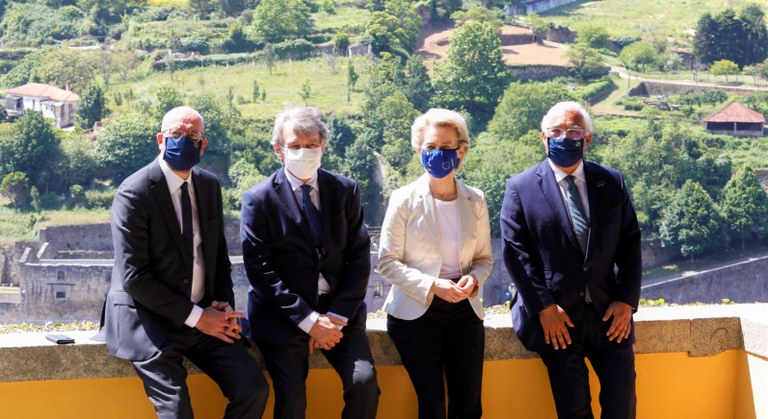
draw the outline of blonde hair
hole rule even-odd
[[[420,116],[416,118],[411,130],[411,145],[415,150],[419,150],[424,140],[424,133],[428,127],[432,126],[451,127],[456,131],[458,139],[459,146],[465,145],[469,150],[470,142],[467,126],[464,118],[457,112],[445,109],[432,108]]]

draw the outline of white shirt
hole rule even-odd
[[[301,187],[305,184],[286,169],[285,171],[289,183],[293,191],[299,206],[303,211],[303,195]],[[320,206],[319,191],[319,185],[317,177],[317,173],[315,173],[306,184],[310,185],[312,188],[310,192],[310,199],[313,205],[319,210],[321,210]],[[302,330],[308,334],[314,324],[321,314],[314,311],[301,321],[298,326]],[[330,290],[330,286],[321,273],[318,278],[318,295],[327,294]],[[334,313],[326,313],[345,322],[348,322],[348,318]]]
[[[440,270],[439,277],[445,279],[452,279],[462,277],[460,262],[459,229],[458,204],[457,198],[451,201],[443,201],[435,198],[434,201],[436,210],[437,222],[440,232],[440,248],[442,264]]]
[[[575,177],[575,184],[579,193],[587,219],[588,221],[590,218],[590,210],[587,192],[583,159],[571,175]],[[566,178],[569,175],[556,166],[549,158],[548,160],[549,164],[554,174],[561,193],[562,198],[569,216],[570,218],[570,211],[567,200],[567,192],[568,184]]]
[[[186,181],[175,174],[163,159],[162,154],[157,158],[167,183],[177,219],[181,228],[183,229],[181,202],[181,184],[188,183],[188,192],[190,197],[192,209],[193,247],[193,271],[191,295],[191,301],[197,303],[203,298],[204,294],[205,267],[202,249],[201,247],[202,241],[199,222],[198,209],[196,203],[194,188],[191,175]],[[185,321],[185,324],[190,327],[195,327],[203,312],[202,308],[195,304],[192,310]]]

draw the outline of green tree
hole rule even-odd
[[[210,13],[214,10],[214,1],[210,0],[187,0],[187,4],[194,14],[203,19],[207,18]]]
[[[364,35],[370,42],[373,52],[377,54],[388,52],[396,54],[402,57],[407,57],[414,47],[423,27],[422,19],[415,10],[416,5],[407,0],[388,0],[383,11],[376,11],[371,14]]]
[[[577,31],[576,43],[583,44],[589,47],[598,49],[601,48],[605,48],[608,43],[610,36],[607,29],[601,25],[593,24],[583,24]]]
[[[384,144],[381,149],[381,153],[390,166],[401,175],[405,174],[408,163],[411,159],[414,153],[410,145],[410,129],[413,122],[420,113],[409,101],[403,92],[398,90],[383,100],[378,108],[378,110],[383,126],[382,137]]]
[[[44,118],[40,112],[28,112],[18,119],[12,128],[11,135],[0,139],[0,177],[12,172],[22,172],[26,173],[31,186],[37,186],[46,190],[49,183],[57,177],[55,171],[62,154],[59,141],[49,121]]]
[[[38,65],[35,74],[42,82],[51,84],[64,89],[68,87],[75,92],[81,92],[85,90],[87,86],[91,84],[96,73],[97,66],[94,60],[96,56],[90,53],[78,51],[64,48],[65,49],[56,49],[49,51]]]
[[[30,194],[30,190],[29,181],[26,174],[22,172],[11,172],[3,177],[2,181],[0,184],[0,194],[9,198],[13,205],[17,207],[23,207],[25,204]]]
[[[276,55],[274,51],[274,47],[272,43],[266,43],[263,53],[263,57],[266,64],[268,68],[269,74],[272,75],[272,71],[275,65]],[[261,94],[264,96],[264,93]]]
[[[525,17],[525,21],[531,32],[534,42],[540,43],[543,42],[545,35],[549,28],[547,23],[541,18],[539,14],[534,12],[535,13],[531,13]]]
[[[65,190],[72,185],[76,184],[88,186],[92,184],[96,175],[98,170],[98,166],[95,159],[94,143],[77,131],[61,133],[61,145],[63,156],[56,171],[57,177],[57,183],[61,186],[60,190]]]
[[[410,57],[406,63],[405,72],[405,83],[403,87],[403,91],[408,99],[419,111],[424,112],[431,107],[432,98],[434,92],[427,68],[418,55],[415,54]]]
[[[155,135],[159,130],[159,124],[149,115],[145,113],[121,113],[112,118],[102,134],[98,136],[96,143],[95,158],[102,176],[111,180],[115,186],[123,181],[126,177],[150,162],[159,153]]]
[[[243,127],[242,116],[232,103],[223,100],[211,94],[203,93],[193,96],[190,100],[190,106],[198,111],[204,119],[205,125],[205,135],[208,140],[208,145],[200,165],[216,174],[222,181],[226,182],[232,153],[232,137],[238,127]],[[236,132],[241,135],[245,134],[244,132]]]
[[[300,88],[299,92],[299,96],[301,97],[303,101],[305,106],[306,106],[308,101],[311,97],[312,96],[311,87],[311,83],[309,79],[306,79]]]
[[[365,136],[359,136],[347,149],[345,160],[347,168],[342,172],[347,176],[357,181],[360,188],[362,205],[365,213],[366,222],[372,225],[379,225],[383,220],[383,210],[382,187],[377,179],[380,179],[379,161],[374,150],[369,145]]]
[[[570,63],[573,67],[576,74],[583,79],[587,79],[606,75],[608,71],[604,63],[602,55],[595,49],[585,44],[577,43],[569,48],[566,52]]]
[[[496,28],[500,28],[504,24],[503,19],[505,15],[504,12],[497,8],[488,8],[475,5],[471,5],[465,10],[458,10],[451,15],[451,19],[455,21],[458,26],[460,26],[469,21],[473,21],[488,22]]]
[[[81,97],[81,100],[78,105],[77,113],[75,117],[75,122],[81,127],[87,129],[92,128],[95,122],[101,120],[104,115],[106,106],[104,95],[102,89],[98,86],[93,85],[88,88]]]
[[[335,53],[343,56],[347,55],[348,50],[350,45],[350,38],[348,33],[344,32],[338,32],[335,37],[334,42],[334,51]]]
[[[258,6],[254,9],[253,20],[250,27],[260,38],[267,42],[273,43],[280,42],[288,38],[301,37],[312,32],[314,24],[310,9],[302,0],[261,0]]]
[[[727,221],[727,228],[732,238],[740,241],[741,249],[745,250],[745,242],[749,239],[762,239],[768,232],[768,195],[761,186],[754,170],[748,166],[743,166],[735,172],[723,190],[723,199],[720,205],[723,219]]]
[[[259,85],[257,80],[254,80],[252,86],[252,102],[255,103],[257,102],[260,96],[260,94]]]
[[[434,81],[435,91],[434,102],[439,106],[454,109],[463,109],[471,114],[479,127],[483,127],[491,117],[502,93],[511,80],[511,75],[502,57],[500,39],[497,31],[490,23],[470,21],[457,30],[451,38],[447,59],[435,65],[435,76]]]
[[[648,66],[656,66],[660,56],[656,48],[651,42],[642,41],[638,41],[624,47],[621,51],[618,58],[620,62],[624,64],[628,69],[632,69],[644,72]]]
[[[156,91],[157,104],[154,110],[154,117],[159,120],[170,110],[179,106],[183,105],[184,102],[180,91],[171,86],[162,86]]]
[[[509,144],[509,141],[515,141],[531,130],[540,131],[541,120],[550,108],[558,102],[570,100],[580,101],[573,92],[561,84],[553,82],[539,83],[521,83],[517,82],[512,84],[504,91],[504,95],[496,109],[494,118],[488,123],[488,133],[497,140]]]
[[[714,62],[711,66],[709,70],[711,74],[717,76],[724,75],[727,83],[728,81],[728,76],[740,73],[739,72],[739,68],[737,64],[732,61],[728,60],[719,60]]]
[[[721,221],[713,201],[707,192],[696,182],[688,180],[676,194],[668,206],[664,209],[660,227],[660,237],[663,244],[679,250],[682,256],[692,259],[722,245]]]

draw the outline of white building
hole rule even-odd
[[[6,91],[5,108],[9,119],[14,119],[29,111],[41,112],[45,118],[53,119],[56,127],[61,128],[73,125],[76,103],[80,100],[80,96],[68,90],[64,90],[49,84],[29,83]]]

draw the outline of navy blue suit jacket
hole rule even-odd
[[[105,304],[104,332],[109,352],[120,358],[136,361],[150,358],[164,342],[171,331],[181,329],[194,304],[191,300],[192,274],[184,246],[180,226],[175,212],[166,180],[159,163],[155,160],[124,180],[116,192],[111,211],[111,228],[115,254],[111,285]],[[233,308],[235,303],[231,275],[231,268],[224,231],[221,188],[215,175],[195,166],[191,175],[195,193],[205,267],[205,295],[198,305],[208,307],[212,300],[227,301]]]
[[[318,175],[322,228],[323,250],[317,250],[312,243],[310,232],[284,170],[280,169],[265,180],[245,192],[242,201],[240,235],[246,272],[253,289],[249,314],[253,340],[274,343],[282,343],[303,332],[297,325],[314,310],[321,313],[332,312],[348,318],[351,322],[365,322],[366,310],[364,301],[370,272],[370,239],[363,221],[360,193],[357,183],[345,177],[320,169]],[[318,279],[320,272],[330,286],[330,291],[320,299],[318,295]]]
[[[620,172],[584,160],[591,226],[585,255],[581,249],[574,234],[562,196],[549,162],[545,160],[508,180],[501,212],[501,228],[504,261],[518,292],[512,308],[513,325],[523,344],[530,350],[539,351],[546,345],[538,313],[551,304],[560,305],[577,325],[582,321],[586,305],[584,301],[587,286],[595,309],[601,317],[611,302],[618,300],[636,308],[639,302],[642,267],[638,221]]]

